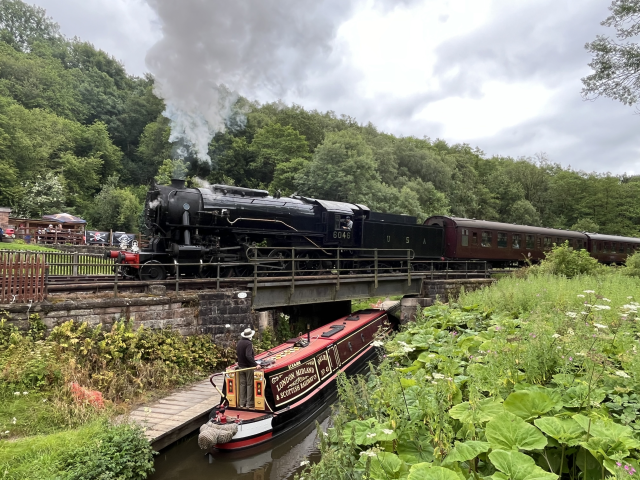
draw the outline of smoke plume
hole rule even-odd
[[[164,113],[171,121],[171,141],[181,141],[192,149],[200,160],[210,161],[207,151],[209,142],[215,133],[224,130],[229,123],[242,123],[242,112],[234,111],[234,105],[240,94],[250,96],[268,93],[274,100],[290,92],[303,94],[306,80],[316,74],[320,74],[328,68],[332,46],[338,27],[349,16],[356,0],[146,0],[160,18],[163,37],[147,54],[146,63],[156,81],[156,93],[165,100],[167,107]]]

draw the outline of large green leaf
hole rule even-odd
[[[500,403],[491,398],[481,400],[476,406],[472,406],[469,402],[463,402],[456,405],[450,409],[448,413],[452,418],[457,419],[464,423],[482,423],[487,422],[504,413],[504,409],[501,403]]]
[[[584,434],[584,430],[579,423],[572,419],[563,419],[555,417],[545,417],[534,420],[534,424],[544,433],[561,443],[571,446],[577,445]]]
[[[375,480],[386,480],[406,478],[408,470],[407,466],[394,454],[387,452],[378,452],[371,456],[370,467],[369,473],[371,478]],[[366,462],[369,457],[366,454],[361,456],[359,461],[361,469],[366,467]]]
[[[432,462],[434,457],[433,453],[434,449],[428,440],[417,435],[410,438],[408,435],[403,435],[398,440],[396,448],[399,458],[409,464],[414,464],[426,462]]]
[[[378,440],[376,430],[377,423],[375,419],[363,420],[365,421],[358,420],[354,420],[345,424],[343,431],[343,437],[346,442],[350,442],[353,434],[355,434],[355,442],[359,445],[364,445],[366,446],[375,444]]]
[[[422,463],[411,466],[407,480],[460,480],[456,473],[446,468],[437,466],[433,466],[429,463]]]
[[[534,390],[522,390],[511,393],[504,402],[504,409],[520,417],[525,420],[529,420],[537,417],[551,410],[556,407],[562,406],[556,402],[548,393],[541,389]]]
[[[548,472],[537,466],[532,458],[520,452],[512,451],[495,450],[489,454],[489,458],[495,467],[508,477],[511,480],[554,480],[559,477],[552,473]],[[501,476],[497,477],[501,479],[505,478]]]
[[[638,448],[634,439],[633,441],[634,434],[633,429],[630,427],[616,423],[611,420],[607,421],[600,419],[595,419],[587,417],[581,414],[573,415],[573,420],[577,422],[582,428],[592,436],[597,437],[608,438],[614,440],[628,439],[629,440],[624,442],[631,448]]]
[[[456,441],[453,449],[448,454],[443,463],[462,462],[468,461],[476,457],[481,453],[489,451],[490,445],[488,442],[474,441],[467,441],[463,443]]]
[[[541,449],[547,445],[547,439],[537,428],[527,423],[519,417],[508,412],[504,412],[504,414],[488,422],[486,428],[486,436],[491,445],[492,449],[501,449],[505,450],[518,449],[526,450]]]
[[[611,438],[591,437],[585,442],[581,442],[580,445],[587,450],[596,458],[600,461],[609,459],[612,460],[619,461],[628,456],[630,452],[625,446],[623,442],[610,439]]]
[[[562,404],[567,407],[574,408],[593,406],[600,404],[606,396],[606,392],[600,389],[590,390],[587,384],[580,384],[569,388],[562,394]]]
[[[397,439],[397,435],[396,431],[392,428],[390,423],[381,423],[376,425],[375,430],[377,441],[381,442],[386,441],[391,441]]]

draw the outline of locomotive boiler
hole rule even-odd
[[[144,280],[161,280],[174,273],[177,265],[181,274],[192,276],[215,276],[218,272],[218,264],[223,264],[221,275],[242,276],[254,273],[252,266],[246,264],[261,257],[263,270],[275,272],[291,268],[291,263],[295,261],[295,270],[302,273],[334,268],[338,248],[342,267],[353,260],[361,267],[373,259],[375,248],[379,258],[398,256],[397,250],[412,251],[411,257],[417,259],[440,259],[444,248],[444,235],[441,227],[418,225],[416,217],[375,212],[364,205],[309,198],[298,195],[289,197],[271,196],[268,191],[224,185],[212,185],[207,188],[186,188],[184,180],[173,180],[170,186],[154,185],[147,194],[144,215],[146,227],[151,235],[149,246],[137,253],[113,252],[110,256],[118,256],[126,275]],[[296,247],[295,259],[283,247]]]

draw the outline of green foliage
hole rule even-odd
[[[637,252],[632,255],[627,257],[625,264],[625,267],[623,271],[625,275],[636,277],[640,277],[640,252]]]
[[[589,218],[581,219],[570,227],[570,231],[571,230],[582,232],[598,233],[600,229],[599,225]]]
[[[107,179],[101,190],[96,197],[86,216],[90,226],[96,229],[131,232],[137,232],[139,227],[139,218],[143,208],[142,202],[132,187],[119,187],[119,178],[115,176]]]
[[[42,177],[38,176],[34,181],[28,181],[23,184],[23,193],[22,197],[15,206],[14,211],[14,215],[23,218],[40,218],[42,215],[49,214],[59,213],[64,203],[64,192],[62,183],[58,177],[51,173],[49,173]]]
[[[575,250],[566,243],[560,245],[554,246],[550,252],[545,254],[545,259],[535,269],[542,274],[563,275],[569,277],[573,277],[577,275],[588,275],[597,271],[600,267],[597,260],[591,256],[585,249]]]
[[[638,389],[640,361],[636,359],[638,328],[636,313],[640,305],[632,299],[640,294],[638,283],[622,274],[593,277],[532,276],[525,279],[506,278],[493,287],[462,295],[459,304],[439,305],[422,310],[413,324],[409,324],[385,344],[386,358],[365,377],[338,378],[340,402],[326,436],[321,436],[322,461],[305,469],[303,475],[309,479],[394,478],[439,478],[513,480],[601,478],[612,475],[624,478],[636,467],[640,448],[640,403],[634,392]],[[348,465],[356,458],[353,469],[340,471],[338,461]]]

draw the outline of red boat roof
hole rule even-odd
[[[382,315],[386,314],[386,310],[364,310],[338,319],[314,330],[310,332],[311,341],[309,345],[305,347],[297,347],[292,343],[285,343],[261,353],[256,356],[256,360],[265,360],[276,361],[264,369],[264,373],[269,372],[300,361],[322,350],[329,345],[352,333]],[[332,326],[344,326],[344,328],[329,335]],[[306,340],[306,333],[301,338]],[[327,334],[324,338],[323,333]]]

